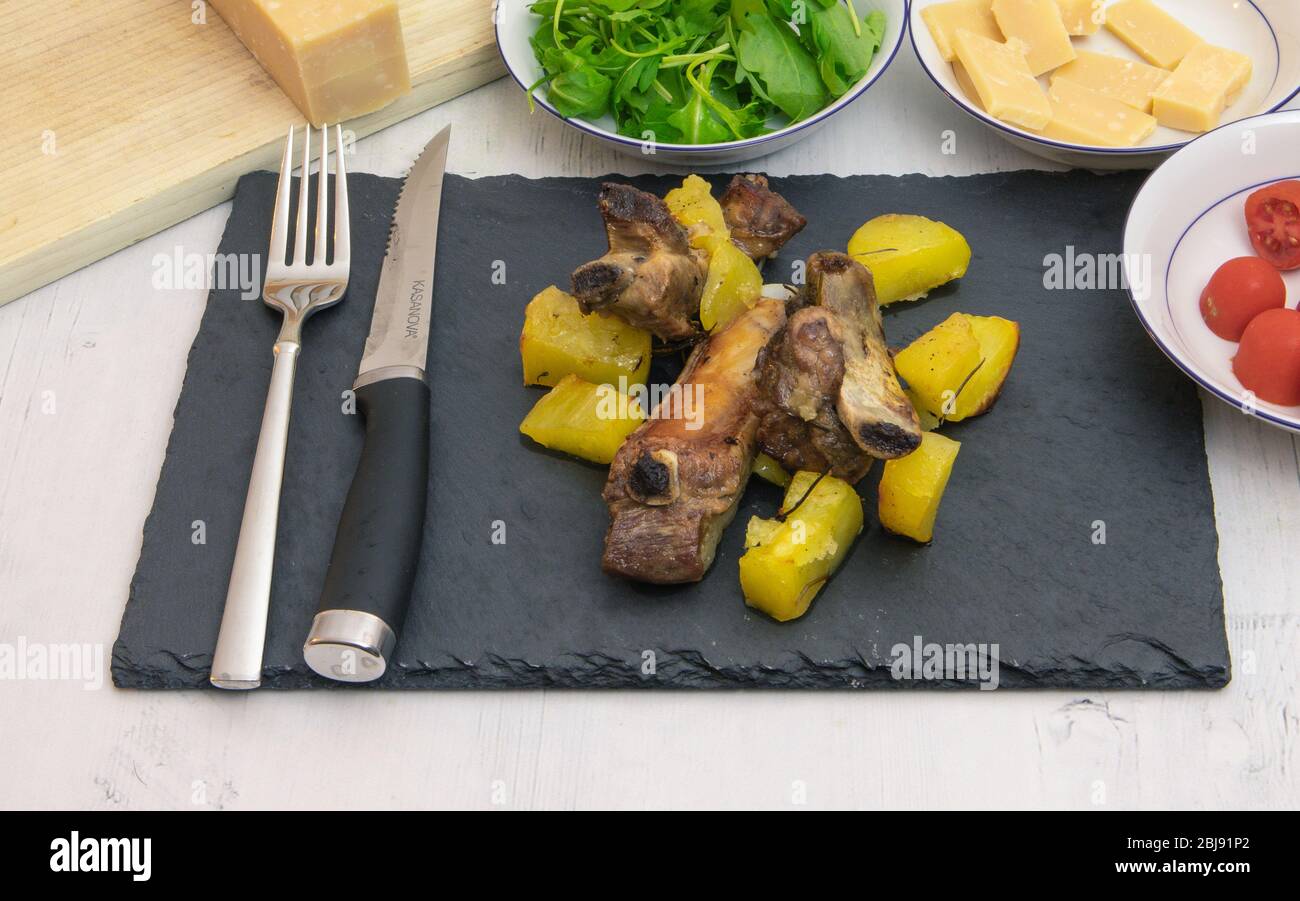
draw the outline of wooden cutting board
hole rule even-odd
[[[288,125],[305,120],[210,6],[187,0],[64,0],[60,4],[0,2],[0,248],[0,305],[231,197],[239,175],[260,168],[276,168]],[[491,0],[400,0],[413,91],[387,108],[344,124],[357,138],[369,134],[496,78],[504,72],[494,45]]]

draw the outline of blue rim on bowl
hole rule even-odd
[[[1179,150],[1203,135],[1191,137],[1184,141],[1161,145],[1115,148],[1076,144],[1057,141],[1011,127],[990,116],[986,116],[971,108],[963,99],[956,96],[944,86],[931,70],[917,44],[916,29],[911,27],[909,2],[909,35],[915,56],[926,75],[943,94],[960,109],[973,118],[1010,136],[1055,149],[1084,153],[1115,156],[1157,154]],[[1268,18],[1253,0],[1246,0],[1267,26],[1272,37],[1280,68],[1281,48],[1276,31]],[[1288,96],[1265,111],[1233,121],[1237,122],[1276,112],[1300,95],[1299,83]],[[1276,86],[1277,78],[1276,74],[1270,92]]]
[[[662,150],[676,152],[716,152],[756,146],[793,135],[822,122],[829,116],[854,102],[881,77],[893,62],[902,46],[910,25],[911,0],[904,0],[904,10],[898,38],[881,65],[875,66],[848,92],[810,117],[767,134],[752,138],[728,142],[705,144],[681,144],[656,142],[655,146]],[[629,147],[639,147],[646,143],[595,126],[583,120],[565,116],[538,94],[534,94],[534,102],[555,117],[589,135]],[[529,85],[522,80],[502,48],[500,32],[500,12],[499,7],[494,20],[494,33],[498,51],[508,73],[520,88],[527,92]]]
[[[1132,288],[1134,281],[1127,271],[1129,238],[1134,209],[1149,183],[1159,170],[1155,170],[1145,179],[1135,195],[1126,214],[1123,235],[1125,272],[1127,285],[1126,292],[1133,310],[1144,330],[1159,349],[1173,364],[1196,384],[1213,396],[1235,408],[1291,432],[1300,432],[1300,423],[1279,417],[1257,407],[1248,411],[1242,398],[1226,392],[1214,384],[1210,378],[1185,361],[1161,338],[1152,322],[1146,316]],[[1186,226],[1175,243],[1163,275],[1166,287],[1166,304],[1168,304],[1168,282],[1174,256],[1193,226],[1211,210],[1249,188],[1245,188],[1217,201]],[[1272,117],[1278,114],[1278,109],[1225,123],[1210,131],[1193,138],[1179,148],[1180,153],[1189,149],[1192,145],[1209,138],[1224,129],[1239,126],[1243,123]],[[1276,181],[1271,179],[1263,184]]]

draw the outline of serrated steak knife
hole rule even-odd
[[[419,556],[426,506],[430,392],[425,373],[429,336],[438,221],[450,128],[446,127],[428,143],[406,177],[394,213],[388,248],[382,265],[371,324],[355,384],[357,408],[366,421],[363,450],[341,516],[318,610],[303,650],[306,663],[320,675],[340,681],[365,682],[379,678],[387,668],[409,601]]]

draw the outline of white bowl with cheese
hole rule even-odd
[[[1280,181],[1300,178],[1300,111],[1290,110],[1231,123],[1193,141],[1158,168],[1144,184],[1131,207],[1125,227],[1123,263],[1125,279],[1135,313],[1150,336],[1171,361],[1209,394],[1257,418],[1290,431],[1300,432],[1300,407],[1287,407],[1257,399],[1239,382],[1232,365],[1240,345],[1220,338],[1207,326],[1200,312],[1200,294],[1218,267],[1230,258],[1254,256],[1244,217],[1245,199],[1254,191]],[[1300,301],[1300,270],[1282,272],[1288,295],[1287,306],[1294,309]]]
[[[1055,122],[1035,129],[991,116],[981,105],[977,88],[945,57],[957,54],[954,47],[941,48],[926,20],[926,9],[946,4],[951,0],[913,0],[910,12],[911,37],[916,56],[933,82],[955,105],[1017,146],[1046,159],[1095,170],[1153,168],[1202,133],[1167,126],[1174,108],[1167,101],[1160,110],[1143,111],[1114,99],[1121,94],[1147,90],[1143,77],[1154,77],[1158,86],[1166,79],[1155,62],[1174,70],[1183,52],[1170,30],[1156,30],[1147,49],[1156,56],[1145,59],[1106,26],[1078,22],[1073,32],[1092,27],[1094,34],[1072,34],[1068,40],[1078,58],[1056,69],[1060,56],[1036,59],[1037,66],[1054,66],[1036,77],[1041,93],[1052,95],[1048,105],[1055,117],[1073,104],[1081,104],[1081,117],[1095,126],[1088,132]],[[1250,59],[1251,73],[1222,111],[1189,109],[1188,116],[1214,128],[1251,116],[1279,110],[1300,92],[1300,3],[1295,0],[1152,0],[1152,4],[1175,18],[1204,42],[1188,66],[1223,64],[1238,53]],[[1060,0],[1062,10],[1089,8],[1089,0]],[[968,57],[987,47],[967,37],[962,49]],[[1114,93],[1100,102],[1092,89],[1101,86]],[[1107,143],[1088,139],[1101,132],[1103,121]],[[1114,7],[1117,0],[1105,0],[1103,9]],[[1006,36],[990,32],[987,41]],[[1152,123],[1147,116],[1154,114],[1163,120]],[[1134,141],[1127,137],[1150,131]],[[1039,52],[1049,49],[1045,40]]]
[[[564,115],[547,100],[543,89],[533,92],[533,101],[537,106],[581,132],[624,154],[636,156],[647,155],[656,162],[682,166],[729,164],[761,157],[789,146],[813,133],[864,94],[883,74],[901,49],[908,21],[908,0],[852,0],[860,18],[877,9],[885,14],[885,28],[881,45],[873,58],[867,73],[845,93],[811,116],[757,137],[720,143],[690,144],[645,141],[619,134],[613,118],[607,115],[594,121]],[[497,46],[508,73],[524,91],[537,84],[544,73],[529,42],[543,20],[529,10],[529,0],[500,0],[494,12]]]

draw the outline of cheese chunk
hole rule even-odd
[[[1073,60],[1076,54],[1055,0],[994,0],[992,10],[999,27],[1009,42],[1019,41],[1026,46],[1025,56],[1032,75],[1038,76]]]
[[[1065,28],[1070,35],[1081,36],[1095,34],[1105,20],[1105,0],[1056,0]]]
[[[921,11],[922,18],[926,23],[943,59],[950,62],[956,58],[952,40],[959,29],[964,29],[992,40],[1001,42],[1003,38],[991,11],[993,0],[956,0],[950,2],[928,6]]]
[[[1053,113],[1052,120],[1043,131],[1043,136],[1072,143],[1110,147],[1130,147],[1139,145],[1154,132],[1158,121],[1153,117],[1063,77],[1053,79],[1048,95]]]
[[[1235,51],[1203,43],[1190,50],[1174,72],[1175,76],[1184,71],[1196,73],[1197,79],[1208,86],[1223,85],[1227,102],[1232,103],[1250,80],[1253,73],[1253,63],[1250,57]]]
[[[211,0],[212,5],[263,67],[314,126],[339,122],[379,109],[411,89],[397,0]]]
[[[1020,46],[997,42],[960,28],[954,36],[954,49],[975,90],[981,106],[991,116],[1033,131],[1040,131],[1052,118],[1052,110],[1044,91],[1030,70]]]
[[[1106,27],[1146,61],[1161,68],[1172,70],[1192,48],[1203,40],[1199,36],[1149,0],[1121,0],[1106,10]]]
[[[1134,60],[1081,50],[1076,60],[1056,70],[1052,77],[1053,84],[1057,78],[1065,78],[1148,114],[1152,106],[1152,93],[1171,75],[1168,71]]]
[[[952,65],[955,79],[961,91],[970,102],[979,109],[984,110],[983,105],[979,97],[978,91],[966,70],[959,60],[953,60]]]
[[[1171,76],[1153,97],[1153,113],[1161,125],[1189,132],[1204,132],[1214,129],[1226,107],[1226,96],[1223,92],[1210,90],[1190,79],[1180,79],[1176,76]]]
[[[1162,125],[1187,131],[1204,132],[1216,127],[1227,105],[1249,81],[1254,67],[1250,58],[1234,51],[1208,45],[1198,45],[1187,54],[1177,68],[1153,95],[1153,112]]]

